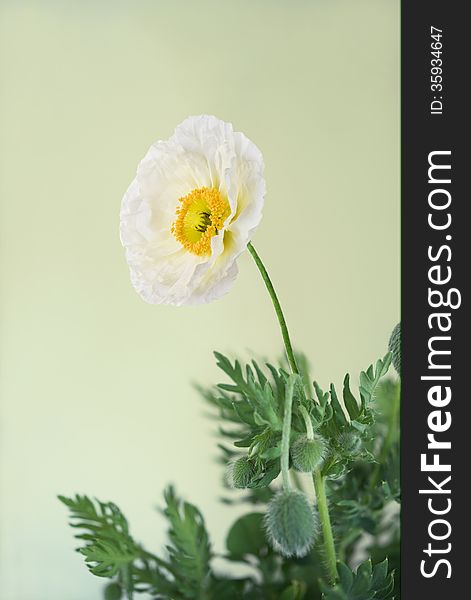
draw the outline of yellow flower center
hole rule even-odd
[[[202,187],[192,191],[187,195],[179,199],[180,204],[176,211],[177,218],[173,224],[171,230],[175,238],[190,252],[199,256],[211,254],[211,238],[223,228],[224,222],[231,212],[227,199],[223,198],[219,191],[215,188]]]

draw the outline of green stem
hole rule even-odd
[[[149,560],[153,561],[160,567],[166,570],[170,573],[175,576],[175,572],[172,566],[167,562],[160,558],[154,554],[145,550],[142,546],[138,546],[139,557],[144,560]]]
[[[382,467],[387,457],[396,435],[397,431],[397,420],[399,415],[400,403],[400,384],[397,387],[397,392],[395,396],[393,406],[391,410],[389,421],[387,425],[387,433],[377,459],[377,462],[370,481],[370,489],[373,490],[379,482]]]
[[[258,254],[252,244],[249,241],[247,248],[254,260],[260,272],[272,301],[279,322],[284,343],[288,360],[291,370],[295,374],[299,374],[299,370],[297,365],[292,346],[286,321],[279,301],[276,292],[266,269]]]
[[[323,534],[324,548],[327,564],[328,579],[333,583],[337,578],[336,554],[325,489],[325,480],[320,471],[316,471],[313,475],[314,486],[316,494],[321,525]],[[249,241],[247,248],[254,260],[260,272],[272,301],[279,322],[289,364],[293,374],[300,374],[294,354],[286,321],[274,287],[263,263],[253,246]],[[291,425],[291,414],[293,387],[291,387],[291,393],[287,388],[282,438],[282,451],[281,462],[283,485],[285,489],[290,489],[289,472],[289,437]],[[303,412],[300,404],[298,404],[306,424],[308,437],[312,429],[312,424],[306,410],[307,420]],[[308,420],[311,428],[309,430]],[[286,414],[289,409],[289,415]],[[292,380],[290,379],[289,386]]]
[[[337,564],[336,553],[328,508],[325,486],[325,479],[319,469],[313,473],[313,481],[316,494],[318,510],[322,529],[327,575],[330,583],[334,583],[338,577],[337,570]]]
[[[298,406],[299,411],[300,411],[305,423],[306,431],[307,438],[312,441],[314,437],[314,433],[311,419],[307,410],[301,403]]]
[[[283,486],[284,490],[288,492],[291,488],[291,485],[289,477],[289,453],[291,428],[292,406],[295,379],[294,376],[290,376],[287,383],[285,399],[284,414],[281,445],[281,467]]]
[[[121,574],[121,581],[122,585],[126,592],[127,600],[133,600],[133,584],[131,571],[132,567],[130,564],[128,564],[121,568],[120,576]]]

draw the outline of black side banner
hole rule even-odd
[[[471,200],[467,180],[471,172],[466,141],[470,133],[468,87],[469,25],[465,16],[466,3],[431,0],[402,1],[402,340],[402,510],[402,600],[462,599],[471,597],[466,581],[471,575],[471,567],[467,567],[471,532],[470,491],[470,463],[471,433],[469,417],[471,370],[469,312],[470,242],[469,207]]]

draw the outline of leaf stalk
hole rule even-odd
[[[316,470],[313,474],[313,479],[322,531],[325,557],[325,566],[329,583],[333,584],[336,580],[338,576],[337,569],[337,562],[336,553],[329,513],[325,485],[325,479],[320,470]]]
[[[290,441],[292,412],[292,404],[294,391],[295,377],[293,375],[289,377],[286,388],[284,412],[281,447],[281,467],[283,486],[284,490],[288,492],[291,488],[291,485],[289,477],[289,457]]]

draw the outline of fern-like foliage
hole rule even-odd
[[[127,520],[119,508],[112,502],[93,501],[89,497],[80,495],[70,498],[59,496],[60,501],[68,507],[71,515],[71,526],[80,531],[75,537],[85,542],[78,550],[84,557],[87,566],[94,575],[114,580],[113,585],[106,587],[106,593],[117,595],[120,591],[132,599],[134,592],[145,592],[151,594],[155,599],[170,600],[192,600],[209,598],[209,590],[213,584],[213,578],[210,567],[211,553],[210,543],[202,515],[196,507],[179,499],[176,495],[173,487],[168,487],[164,494],[166,505],[163,512],[169,523],[167,552],[169,556],[164,559],[150,553],[134,540],[130,534]]]
[[[112,578],[139,556],[139,548],[129,533],[128,522],[118,507],[112,502],[93,501],[86,496],[77,495],[71,499],[60,495],[58,499],[69,508],[71,515],[71,527],[81,530],[75,537],[86,542],[78,551],[84,555],[88,569],[96,576]]]
[[[287,372],[268,364],[263,368],[255,361],[244,367],[237,360],[233,363],[220,353],[215,353],[218,365],[232,382],[219,384],[216,390],[203,391],[205,398],[219,409],[219,417],[231,427],[220,427],[221,435],[232,442],[232,449],[225,447],[226,458],[236,454],[235,450],[245,450],[253,463],[254,476],[248,488],[265,488],[280,472],[281,430]],[[305,424],[301,412],[301,406],[306,410],[312,422],[313,429],[329,441],[330,448],[329,457],[323,470],[323,475],[333,478],[339,478],[347,472],[351,464],[359,459],[373,461],[374,457],[367,446],[374,434],[372,427],[375,422],[375,395],[380,382],[390,367],[391,357],[390,353],[360,374],[359,398],[355,397],[350,388],[350,375],[344,377],[342,396],[343,407],[334,384],[330,384],[329,391],[324,391],[316,381],[313,385],[314,393],[311,398],[307,361],[302,359],[304,387],[298,386],[295,392],[293,407],[292,437],[305,432]]]
[[[356,572],[352,571],[348,566],[343,563],[338,563],[339,581],[332,587],[322,584],[321,588],[323,592],[322,600],[393,600],[394,578],[394,574],[388,571],[388,562],[387,559],[373,567],[371,561],[367,560],[359,566]]]
[[[186,599],[207,598],[207,591],[210,586],[210,572],[211,548],[203,517],[200,512],[195,506],[176,497],[173,487],[169,486],[165,492],[166,507],[164,513],[170,524],[168,534],[171,544],[167,547],[177,592]]]
[[[220,418],[231,428],[221,427],[220,432],[223,437],[230,439],[235,449],[246,449],[253,463],[253,476],[248,488],[265,488],[280,473],[281,438],[287,373],[267,363],[265,372],[255,361],[243,368],[237,359],[234,363],[220,353],[215,353],[218,365],[230,379],[232,383],[220,383],[215,390],[203,391],[204,397],[219,409]],[[301,389],[296,389],[295,396],[301,394]],[[225,455],[232,452],[226,448]]]
[[[225,443],[220,445],[223,461],[226,465],[243,454],[250,465],[250,479],[242,499],[258,506],[263,510],[240,517],[229,530],[225,560],[251,565],[252,573],[240,578],[213,572],[211,565],[213,554],[202,514],[195,506],[179,498],[171,486],[164,491],[165,505],[162,511],[168,523],[168,544],[163,558],[150,553],[132,537],[125,516],[114,503],[93,500],[86,496],[59,497],[70,511],[72,526],[82,544],[79,550],[92,574],[108,580],[105,592],[106,600],[133,599],[136,593],[144,592],[154,600],[391,600],[397,591],[387,562],[379,562],[374,568],[368,560],[354,572],[346,565],[352,562],[357,542],[366,533],[370,534],[369,554],[378,561],[389,555],[397,568],[397,519],[382,519],[386,506],[399,500],[397,420],[398,416],[399,382],[391,380],[383,381],[392,359],[388,354],[360,374],[358,393],[353,394],[348,373],[344,379],[341,395],[332,383],[325,392],[317,382],[311,383],[307,361],[298,356],[298,364],[302,365],[303,381],[299,380],[293,394],[291,433],[293,441],[310,427],[325,440],[326,452],[321,474],[325,477],[338,555],[343,562],[338,565],[339,580],[329,587],[324,579],[322,550],[316,546],[309,555],[301,559],[283,559],[267,542],[264,527],[264,506],[276,491],[270,485],[280,472],[281,436],[288,373],[282,368],[267,364],[262,367],[254,361],[244,366],[238,361],[232,362],[221,354],[216,354],[218,365],[230,380],[202,393],[212,406],[217,408],[221,424],[220,431]]]
[[[392,558],[398,541],[400,489],[399,480],[399,406],[400,380],[385,379],[375,389],[375,400],[376,414],[374,424],[369,428],[371,432],[371,440],[364,440],[363,444],[370,456],[374,456],[374,462],[362,459],[361,455],[351,463],[348,472],[340,479],[330,479],[329,484],[330,510],[335,536],[338,541],[338,554],[341,560],[349,560],[354,552],[356,542],[366,533],[370,536],[369,549],[378,561],[387,556]]]

